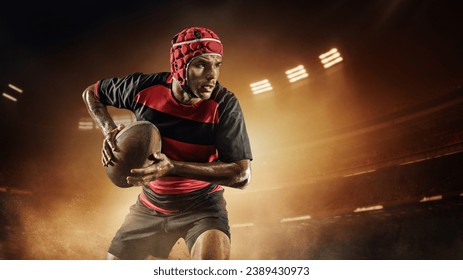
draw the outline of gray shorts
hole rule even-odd
[[[139,200],[132,206],[122,225],[111,242],[108,252],[121,259],[144,259],[149,256],[153,256],[159,258],[167,258],[173,246],[179,238],[183,238],[190,251],[199,235],[208,230],[215,229],[222,231],[229,237],[231,236],[228,219],[228,213],[226,209],[226,204],[222,190],[209,194],[200,204],[189,210],[169,215],[163,214],[148,208]]]

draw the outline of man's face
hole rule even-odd
[[[212,92],[216,85],[218,79],[220,67],[222,63],[222,58],[218,55],[205,55],[196,57],[191,61],[188,70],[188,84],[194,95],[202,100],[206,100],[210,98]]]

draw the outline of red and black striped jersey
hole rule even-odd
[[[128,76],[103,79],[96,84],[95,95],[103,104],[130,110],[135,114],[137,120],[151,121],[159,130],[162,140],[162,152],[172,159],[180,161],[205,163],[214,161],[231,162],[246,159],[252,159],[250,144],[241,107],[235,95],[218,83],[209,100],[204,100],[191,105],[180,104],[174,97],[172,91],[172,77],[169,72],[150,74],[136,73]],[[207,182],[178,177],[165,177],[149,183],[140,196],[146,205],[157,210],[176,210],[174,206],[167,203],[176,200],[172,195],[179,195],[186,198],[188,193],[195,194],[206,188],[212,191],[218,190],[221,186],[214,186]]]

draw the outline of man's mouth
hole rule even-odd
[[[212,91],[214,89],[215,85],[203,85],[200,87],[207,91]]]

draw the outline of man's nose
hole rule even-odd
[[[208,80],[217,79],[218,75],[218,69],[217,69],[214,67],[209,67],[207,70],[206,77]]]

